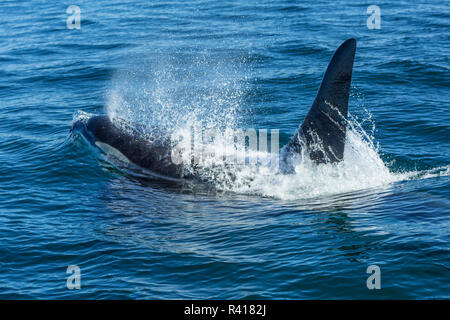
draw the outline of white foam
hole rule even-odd
[[[183,67],[179,70],[179,60],[170,57],[151,64],[139,71],[118,73],[112,84],[106,109],[111,119],[125,119],[128,123],[137,124],[146,130],[159,127],[176,137],[185,137],[179,145],[183,162],[187,164],[191,162],[190,138],[192,130],[197,132],[210,129],[220,129],[224,133],[213,142],[199,147],[207,149],[210,154],[223,155],[237,150],[230,148],[230,130],[236,129],[240,121],[242,99],[248,88],[242,85],[245,73],[239,72],[239,68],[228,61],[216,61],[204,55],[187,63],[183,61]],[[381,158],[377,147],[373,141],[373,131],[369,135],[360,125],[365,121],[372,122],[370,113],[362,122],[353,117],[349,118],[344,157],[344,161],[336,164],[326,164],[316,165],[305,156],[296,158],[293,163],[295,171],[293,174],[282,174],[273,168],[252,163],[244,165],[220,161],[213,157],[199,162],[194,168],[187,166],[187,171],[191,170],[204,179],[213,182],[218,189],[240,193],[258,195],[283,199],[305,199],[349,192],[388,185],[400,180],[431,177],[438,175],[449,175],[449,167],[436,171],[395,173],[390,171]],[[269,154],[256,153],[250,156],[261,158],[272,157]]]

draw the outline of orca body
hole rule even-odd
[[[348,39],[336,51],[331,60],[326,71],[316,97],[306,117],[292,138],[282,149],[280,153],[280,168],[285,168],[283,172],[288,172],[292,169],[290,160],[296,155],[306,152],[310,159],[317,164],[341,162],[343,159],[348,111],[348,104],[353,65],[356,48],[356,39]],[[72,129],[78,131],[91,143],[106,153],[112,153],[118,158],[132,163],[162,176],[179,179],[188,178],[183,169],[183,163],[173,163],[171,156],[175,144],[167,137],[161,134],[151,138],[144,138],[140,133],[133,129],[126,130],[123,126],[116,125],[106,115],[92,116],[86,121],[79,120],[74,123]]]

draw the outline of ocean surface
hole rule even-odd
[[[450,2],[443,1],[354,2],[350,1],[137,1],[0,1],[0,299],[450,299],[450,66]],[[179,188],[157,181],[142,179],[109,163],[71,131],[72,122],[88,114],[109,114],[146,126],[177,130],[193,122],[217,128],[279,129],[281,146],[287,142],[305,116],[312,103],[328,63],[336,48],[349,37],[358,39],[349,106],[350,117],[344,163],[318,166],[298,162],[295,173],[285,176],[268,173],[244,172],[252,183],[221,184],[220,176],[214,191]],[[376,264],[380,269],[381,289],[367,289],[368,267]],[[374,3],[381,9],[380,29],[369,29],[367,8]],[[80,289],[68,289],[69,265],[78,265],[81,274]],[[71,13],[65,12],[71,4],[80,7],[80,29],[72,28]]]

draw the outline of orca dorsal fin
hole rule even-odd
[[[285,150],[289,153],[300,153],[303,146],[306,147],[309,157],[316,163],[331,163],[338,162],[343,160],[344,149],[345,143],[349,96],[353,65],[356,48],[356,39],[349,39],[339,46],[332,58],[326,71],[316,97],[306,117],[296,133],[289,143],[285,146]]]

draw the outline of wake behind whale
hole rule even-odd
[[[272,154],[258,152],[254,155],[259,158],[268,158],[272,166],[263,165],[258,161],[252,165],[245,165],[245,162],[223,161],[223,158],[214,157],[200,163],[193,161],[192,147],[190,139],[178,140],[175,135],[162,132],[156,127],[149,132],[116,117],[112,119],[107,115],[84,117],[73,122],[73,131],[79,133],[91,144],[105,154],[130,165],[147,170],[161,179],[172,181],[199,181],[212,184],[219,189],[284,198],[309,197],[323,194],[341,192],[388,183],[397,180],[383,164],[371,142],[363,141],[357,130],[348,120],[348,104],[353,64],[356,48],[356,41],[350,38],[337,49],[329,64],[316,97],[307,115],[292,138],[281,150],[276,160]],[[218,154],[231,142],[226,136],[218,137],[207,147],[212,148]],[[192,132],[186,127],[182,127],[176,132],[188,137]],[[182,153],[174,158],[174,150]],[[371,170],[364,169],[365,165],[373,166]],[[237,147],[245,150],[245,144]],[[317,185],[317,181],[322,181],[322,186]],[[277,162],[277,166],[273,166],[273,161]]]

